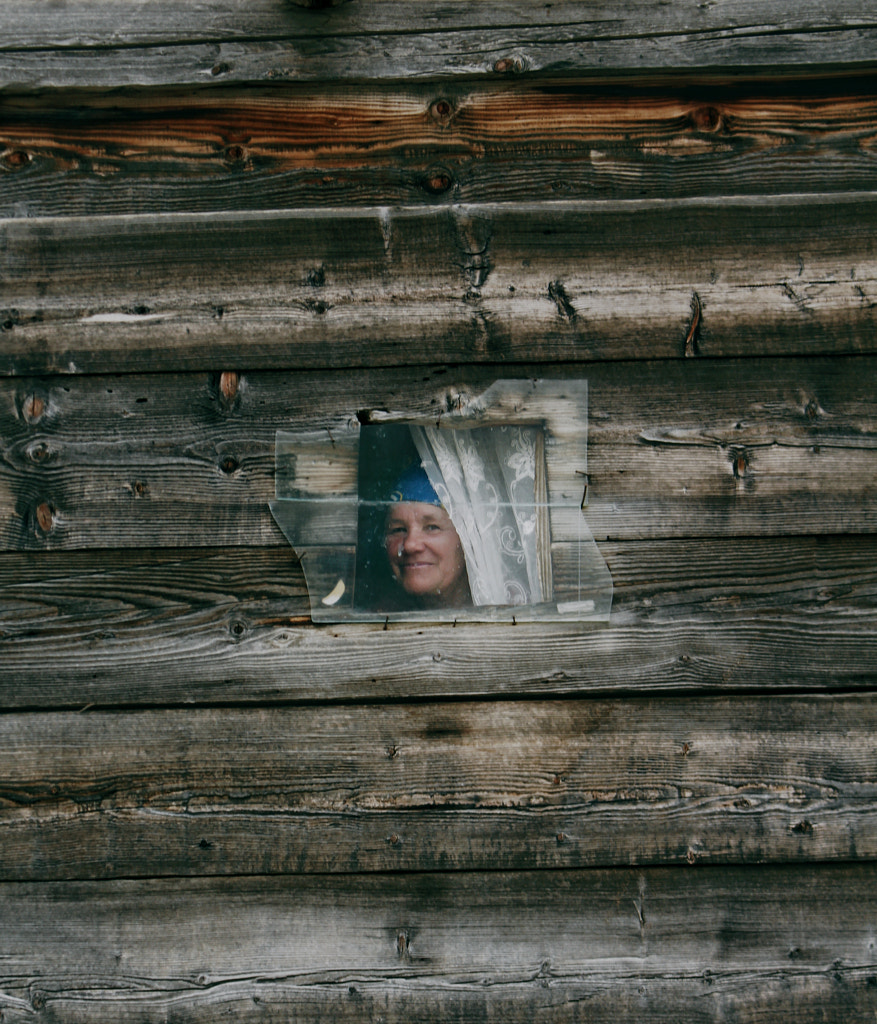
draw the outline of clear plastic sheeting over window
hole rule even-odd
[[[587,526],[584,496],[587,492],[587,381],[508,380],[497,382],[482,394],[455,402],[453,412],[427,419],[402,412],[382,413],[363,426],[354,414],[320,431],[278,432],[276,440],[276,497],[270,507],[276,521],[302,560],[314,622],[369,621],[599,621],[608,619],[612,597],[612,578]]]

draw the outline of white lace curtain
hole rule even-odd
[[[538,553],[536,480],[538,447],[541,439],[539,427],[505,426],[464,429],[444,429],[412,426],[412,437],[431,483],[455,525],[465,553],[472,600],[475,605],[533,605],[543,600]]]

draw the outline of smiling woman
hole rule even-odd
[[[535,605],[551,593],[550,562],[547,551],[540,556],[540,542],[548,539],[547,511],[541,490],[545,479],[541,428],[514,425],[461,429],[437,429],[428,425],[389,425],[363,428],[360,452],[360,525],[355,603],[360,607],[396,611]]]
[[[384,536],[384,545],[392,576],[399,586],[421,607],[465,607],[472,603],[464,553],[460,537],[448,513],[443,507],[421,464],[413,463],[397,483],[390,497],[392,503],[388,511]]]

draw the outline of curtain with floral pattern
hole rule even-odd
[[[527,605],[543,601],[537,553],[536,462],[540,427],[507,425],[467,429],[442,429],[426,426],[411,426],[412,436],[428,477],[458,531],[465,554],[472,598],[475,605]]]

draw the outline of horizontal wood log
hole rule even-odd
[[[877,298],[877,199],[871,194],[767,199],[452,207],[430,210],[362,210],[150,217],[146,216],[7,220],[0,223],[4,276],[0,372],[8,374],[93,371],[199,369],[229,360],[239,368],[403,365],[421,362],[427,350],[435,361],[500,362],[681,357],[686,350],[706,356],[828,354],[874,351]]]
[[[70,0],[53,13],[37,0],[23,0],[4,14],[4,34],[0,51],[83,48],[112,45],[133,47],[181,42],[270,40],[290,36],[314,39],[353,36],[360,37],[423,33],[438,38],[462,31],[512,34],[517,31],[538,38],[552,29],[557,39],[587,29],[597,38],[639,38],[650,33],[679,34],[709,31],[742,36],[762,33],[767,36],[794,33],[805,37],[871,26],[871,20],[855,0],[804,0],[793,9],[756,0],[729,0],[720,7],[691,7],[683,4],[665,9],[655,0],[635,0],[620,10],[608,1],[561,0],[541,9],[524,0],[507,0],[493,7],[464,0],[418,0],[359,0],[355,3],[280,3],[274,0],[196,0],[186,13],[170,0],[142,0],[135,8],[122,0]],[[800,57],[801,39],[795,42]]]
[[[873,740],[877,724],[877,696],[690,699],[433,704],[393,707],[180,710],[118,713],[6,714],[0,719],[0,877],[6,880],[352,871],[510,869],[610,865],[852,860],[877,858],[877,768]]]
[[[36,0],[26,0],[4,16],[4,42],[0,55],[0,79],[22,87],[199,84],[230,80],[351,80],[532,72],[567,72],[605,75],[612,71],[760,67],[772,72],[784,67],[872,63],[877,29],[873,16],[856,0],[806,1],[793,8],[747,0],[704,6],[683,3],[668,8],[650,0],[627,4],[560,2],[547,7],[518,2],[500,4],[383,2],[379,0],[349,4],[255,2],[244,11],[235,0],[217,0],[188,7],[188,17],[166,0],[138,4],[74,2],[51,14]]]
[[[877,632],[874,628],[877,584],[877,539],[829,537],[764,540],[696,541],[600,544],[616,585],[609,626],[528,624],[311,627],[302,574],[290,550],[259,550],[48,553],[0,556],[0,681],[5,708],[46,708],[232,702],[386,699],[513,694],[550,694],[800,688],[810,690],[873,686],[877,680]]]
[[[350,206],[626,198],[868,190],[874,184],[877,113],[874,77],[854,79],[734,82],[720,86],[683,78],[672,88],[561,81],[440,82],[381,85],[158,91],[71,91],[6,98],[0,115],[0,165],[5,171],[0,217],[24,217]]]
[[[614,1022],[621,1018],[649,1022],[775,1024],[788,1021],[871,1024],[877,1003],[873,926],[877,875],[873,864],[815,868],[574,871],[509,874],[461,873],[100,883],[8,884],[0,887],[0,995],[5,1021],[87,1022],[215,1021],[220,1016],[262,1021],[510,1021]]]
[[[873,389],[874,358],[722,361],[700,360],[511,368],[496,366],[450,371],[444,367],[362,373],[235,373],[1,380],[0,543],[7,551],[159,546],[286,545],[268,510],[274,491],[276,430],[344,431],[358,417],[377,421],[401,414],[439,418],[485,391],[498,376],[589,377],[589,444],[588,448],[589,504],[584,519],[597,540],[650,538],[868,532],[877,526],[877,430]],[[571,509],[552,518],[557,542],[579,537],[578,491]],[[338,444],[333,457],[340,464],[346,457]]]

